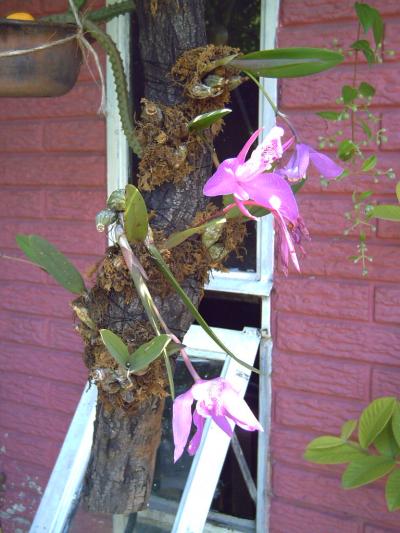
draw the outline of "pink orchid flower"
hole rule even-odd
[[[274,127],[259,146],[254,151],[246,162],[246,157],[251,146],[259,135],[262,128],[255,131],[245,144],[237,157],[224,160],[204,186],[203,193],[207,196],[215,196],[233,194],[234,200],[241,212],[248,218],[255,219],[244,205],[254,203],[270,210],[275,219],[279,243],[279,253],[284,271],[287,272],[289,255],[297,270],[300,270],[294,246],[293,231],[297,233],[297,240],[304,225],[299,223],[300,219],[297,203],[291,188],[283,176],[276,172],[265,172],[272,169],[273,164],[281,158],[285,149],[290,145],[292,140],[282,146],[281,139],[284,133],[283,129],[279,127]]]
[[[174,463],[180,458],[186,447],[193,421],[197,429],[188,446],[188,453],[194,456],[200,444],[206,418],[210,418],[229,436],[234,435],[230,420],[247,431],[264,430],[244,400],[238,394],[229,382],[220,377],[210,380],[197,380],[193,386],[186,392],[178,396],[173,402],[173,432],[175,449],[174,454]],[[192,416],[192,404],[196,399],[196,406]]]
[[[327,156],[318,152],[308,145],[299,143],[296,146],[294,153],[285,167],[279,171],[279,173],[285,175],[289,181],[294,182],[305,178],[310,161],[311,161],[323,177],[330,179],[336,178],[342,174],[343,168],[338,165]]]

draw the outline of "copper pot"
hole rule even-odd
[[[59,96],[68,92],[75,84],[78,76],[82,59],[82,54],[77,39],[73,39],[66,42],[38,51],[7,57],[0,57],[0,96],[18,97],[47,96]],[[72,24],[60,24],[2,19],[0,17],[0,52],[28,49],[63,39],[76,33],[76,26]]]

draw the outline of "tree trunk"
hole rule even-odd
[[[133,410],[117,404],[110,399],[115,398],[100,387],[100,392],[95,425],[94,440],[83,492],[84,502],[89,511],[116,514],[128,514],[142,509],[146,506],[151,490],[156,451],[160,442],[161,420],[164,402],[161,394],[150,394]],[[205,44],[205,26],[202,0],[137,0],[137,6],[140,47],[145,79],[145,96],[149,100],[171,106],[181,102],[183,97],[181,87],[174,83],[169,73],[177,58],[185,51]],[[203,183],[210,174],[211,164],[209,151],[198,144],[196,150],[188,156],[192,170],[179,184],[165,183],[145,195],[149,211],[157,211],[151,223],[153,229],[162,230],[166,236],[191,224],[196,212],[205,208],[206,201],[202,194]],[[135,324],[145,324],[146,318],[142,307],[136,295],[127,302],[126,292],[118,292],[111,288],[107,292],[97,285],[84,303],[97,327],[111,329],[126,339],[136,335]],[[155,301],[170,328],[180,337],[187,331],[192,319],[180,300],[174,293],[156,295]],[[185,278],[182,285],[195,304],[199,303],[202,281],[195,276]],[[96,315],[96,299],[107,296],[106,312]],[[93,338],[87,344],[86,357],[90,359],[99,339]]]

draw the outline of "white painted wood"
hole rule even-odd
[[[29,533],[61,533],[77,500],[90,454],[97,399],[97,388],[93,386],[83,393],[71,423],[62,447],[36,514]]]
[[[256,523],[256,533],[269,533],[269,518],[271,470],[269,449],[270,445],[270,435],[272,414],[271,407],[272,385],[271,381],[272,361],[272,340],[270,336],[271,324],[271,298],[263,296],[261,300],[261,319],[262,337],[260,349],[259,410],[259,418],[264,427],[265,431],[258,436],[257,490]],[[257,245],[257,257],[261,283],[268,283],[271,288],[273,283],[274,259],[274,241],[273,218],[271,214],[258,222]],[[276,45],[276,37],[279,19],[280,0],[261,0],[260,43],[260,49],[273,49]],[[276,119],[274,112],[261,93],[259,99],[259,124],[264,127],[264,135],[275,125]],[[261,78],[261,83],[276,105],[278,84],[276,79]]]
[[[201,443],[193,461],[179,506],[174,524],[171,533],[202,533],[206,522],[208,513],[223,464],[230,442],[230,437],[223,432],[210,418],[205,425]],[[231,358],[227,356],[221,375],[230,382],[243,398],[250,378],[251,372]],[[250,350],[248,343],[244,342],[239,343],[230,330],[226,341],[227,345],[240,359],[253,366],[259,344],[253,346],[254,350]],[[259,341],[259,332],[253,328],[246,328],[243,332],[243,338],[257,335]]]

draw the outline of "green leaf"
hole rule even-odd
[[[250,53],[233,60],[230,65],[240,68],[245,72],[248,71],[258,76],[273,78],[280,78],[299,77],[311,75],[334,67],[344,60],[343,55],[332,50],[315,48],[283,48],[279,49],[265,50]]]
[[[372,138],[372,131],[371,129],[365,120],[360,120],[359,124],[360,124],[363,131],[369,140],[373,139]]]
[[[313,450],[320,449],[332,448],[334,447],[343,445],[343,441],[341,438],[333,436],[320,436],[322,437],[318,437],[309,443],[307,449]]]
[[[42,237],[35,235],[24,235],[20,234],[16,236],[16,241],[18,245],[28,258],[46,271],[50,275],[61,285],[66,289],[75,294],[82,294],[86,289],[83,279],[79,272],[65,256],[54,246]]]
[[[379,205],[372,208],[370,215],[371,217],[375,217],[383,220],[396,221],[400,221],[400,206],[396,205]]]
[[[366,172],[371,170],[376,166],[377,162],[377,157],[374,155],[371,156],[363,161],[362,167],[362,171]]]
[[[345,105],[351,104],[358,95],[358,93],[357,89],[353,87],[348,85],[344,85],[342,88],[342,95],[343,101]]]
[[[396,195],[399,202],[400,202],[400,180],[396,185]]]
[[[214,332],[213,332],[204,319],[173,275],[157,248],[152,243],[146,243],[148,250],[166,279],[175,290],[189,311],[201,327],[216,344],[231,357],[246,368],[259,374],[258,370],[241,360],[230,351],[222,342]]]
[[[385,491],[385,495],[387,506],[389,511],[395,511],[400,509],[400,470],[396,468],[389,476],[386,483]]]
[[[327,111],[323,111],[315,113],[326,120],[336,121],[340,119],[341,117],[341,112]]]
[[[346,440],[348,440],[351,436],[355,430],[357,425],[357,420],[348,420],[342,425],[341,432],[341,439]]]
[[[163,245],[162,249],[171,249],[177,246],[183,242],[187,239],[196,234],[201,234],[208,229],[207,228],[217,224],[221,226],[226,223],[227,218],[223,217],[219,217],[194,228],[189,228],[185,230],[171,234],[168,238]]]
[[[363,411],[360,417],[358,434],[359,436],[359,441],[362,448],[366,448],[373,442],[389,421],[393,413],[396,403],[396,398],[392,397],[382,397],[371,402]]]
[[[170,336],[165,334],[162,334],[155,337],[150,341],[143,344],[136,350],[130,354],[126,362],[126,367],[132,372],[136,372],[144,369],[152,362],[156,359],[168,348],[170,348],[170,344],[173,343],[173,351],[168,350],[168,356],[179,350],[181,346],[172,342]]]
[[[399,452],[399,446],[398,446],[394,436],[391,423],[388,423],[375,439],[373,444],[380,454],[393,458],[397,456]]]
[[[359,20],[366,34],[372,27],[373,30],[374,38],[376,46],[382,44],[384,25],[381,15],[378,11],[367,4],[356,2],[355,5],[355,9]]]
[[[353,157],[357,150],[357,148],[353,141],[347,139],[342,141],[341,141],[338,147],[338,157],[343,161],[347,161],[351,159]]]
[[[369,65],[375,62],[375,55],[373,50],[371,49],[370,44],[367,40],[358,40],[351,44],[350,47],[354,49],[354,50],[361,51],[364,55]]]
[[[100,329],[100,335],[103,342],[112,357],[122,366],[127,368],[127,363],[129,359],[129,353],[128,348],[121,338],[110,330],[106,329]]]
[[[359,93],[364,97],[373,97],[375,94],[375,89],[373,86],[366,82],[361,82],[358,89]]]
[[[346,489],[356,488],[370,483],[384,476],[394,468],[396,464],[394,460],[386,457],[374,456],[365,456],[349,464],[342,476],[342,487]]]
[[[304,456],[305,459],[316,464],[340,464],[350,462],[356,460],[365,456],[365,453],[355,444],[345,443],[342,439],[335,437],[330,437],[330,439],[336,439],[334,445],[332,440],[332,446],[320,447],[323,443],[320,439],[324,439],[327,437],[320,437],[311,442],[307,447]]]
[[[135,186],[128,184],[125,189],[126,199],[126,206],[124,214],[124,228],[129,242],[138,241],[143,241],[147,235],[148,229],[148,216],[145,202],[140,192]]]
[[[400,405],[397,401],[392,417],[392,426],[393,434],[399,447],[400,447]]]
[[[199,115],[189,122],[188,127],[190,132],[199,132],[209,127],[216,122],[221,119],[228,114],[232,112],[232,109],[224,108]]]

